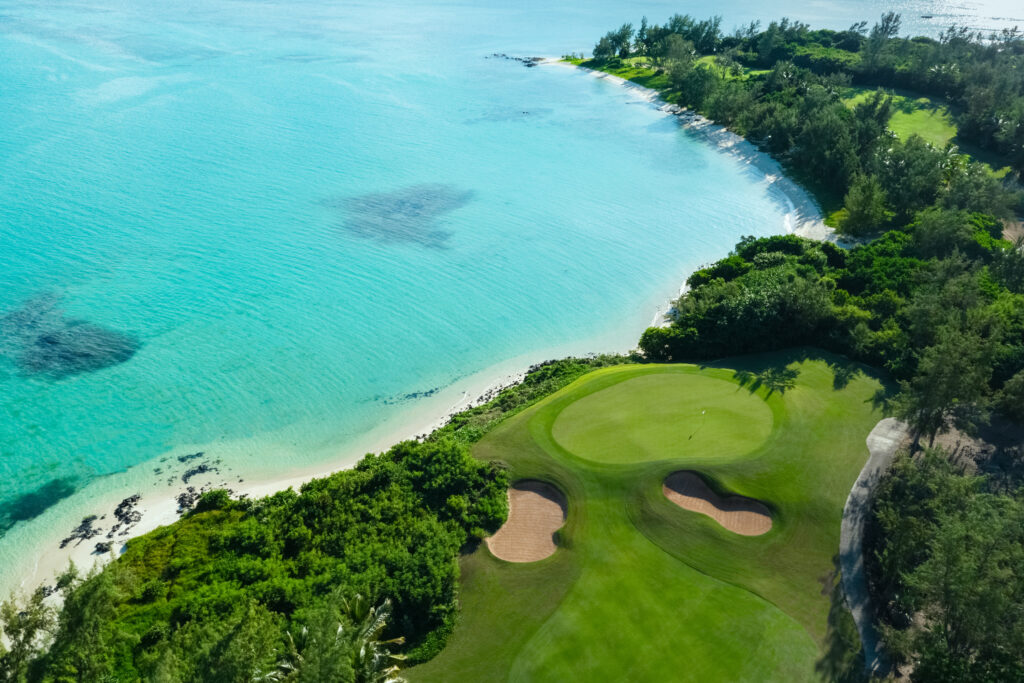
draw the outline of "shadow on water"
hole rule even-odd
[[[0,317],[0,355],[10,358],[24,374],[58,379],[98,370],[125,362],[137,352],[142,344],[136,337],[82,320],[67,318],[60,307],[59,297],[52,293],[44,293],[28,299],[21,307]]]
[[[842,588],[839,564],[839,555],[834,555],[833,560],[833,570],[819,579],[822,585],[822,595],[829,596],[830,604],[825,639],[822,645],[822,655],[816,664],[816,669],[823,680],[844,683],[855,683],[868,680],[864,667],[864,658],[860,640],[854,620],[847,606]]]
[[[0,509],[0,536],[5,533],[18,522],[27,521],[37,517],[61,500],[70,496],[77,490],[71,480],[58,478],[50,481],[33,491],[21,495],[4,503]]]
[[[450,185],[438,183],[428,183],[409,186],[392,192],[372,193],[336,200],[326,201],[324,205],[342,211],[342,226],[351,234],[360,238],[373,240],[387,244],[413,244],[436,249],[445,248],[452,233],[439,228],[437,222],[443,216],[468,204],[474,196],[473,191],[459,189]]]

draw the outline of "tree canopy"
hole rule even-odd
[[[81,579],[72,572],[63,578],[64,606],[55,625],[43,610],[23,610],[40,617],[29,622],[1,613],[4,630],[13,643],[1,666],[15,680],[93,681],[107,679],[205,681],[214,670],[219,681],[250,681],[278,670],[280,664],[301,655],[308,672],[334,670],[339,681],[360,680],[359,671],[368,667],[352,650],[354,640],[335,640],[332,630],[356,628],[371,605],[386,603],[391,616],[382,637],[407,639],[405,652],[412,660],[428,658],[441,648],[454,621],[458,574],[457,555],[461,547],[496,530],[505,519],[507,478],[502,470],[471,458],[465,446],[448,438],[425,443],[402,442],[384,454],[366,456],[356,467],[259,500],[233,500],[222,491],[206,493],[188,517],[129,542],[123,555],[100,572]],[[338,611],[347,601],[360,604],[361,616]],[[42,628],[53,634],[45,655],[34,649],[46,639]]]

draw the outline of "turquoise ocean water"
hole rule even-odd
[[[51,2],[0,0],[0,534],[0,573],[55,525],[83,515],[96,495],[132,486],[152,459],[201,449],[239,474],[272,474],[335,462],[365,435],[421,413],[442,413],[473,376],[558,354],[628,349],[690,270],[724,254],[740,235],[781,232],[785,205],[753,171],[680,132],[675,122],[615,86],[572,70],[484,58],[493,52],[545,56],[590,49],[597,36],[625,19],[662,21],[675,11],[725,15],[724,26],[784,15],[839,29],[891,6],[875,2],[758,3],[734,0],[714,4],[529,1],[322,2],[77,0]],[[900,3],[913,31],[933,33],[953,20],[990,28],[1015,23],[1011,3]]]

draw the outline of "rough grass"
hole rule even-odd
[[[573,62],[577,65],[611,74],[636,83],[641,86],[660,91],[667,90],[670,86],[667,74],[660,72],[651,66],[642,58],[629,58],[621,61],[621,66],[613,68],[605,64],[600,64],[593,59]]]
[[[728,81],[737,80],[746,80],[753,76],[768,74],[770,70],[748,68],[737,64],[738,72],[729,70],[721,65],[716,55],[706,55],[697,59],[695,63],[698,66],[705,66],[711,69],[719,76]]]
[[[507,463],[513,478],[540,478],[560,486],[569,501],[568,519],[560,534],[560,548],[551,558],[525,565],[500,562],[482,546],[462,559],[461,616],[449,645],[435,660],[408,671],[410,680],[688,680],[711,681],[814,680],[823,675],[834,677],[857,665],[856,642],[851,642],[833,589],[841,512],[848,492],[868,454],[864,439],[880,417],[872,403],[881,383],[845,360],[815,352],[802,351],[743,358],[716,366],[668,365],[623,366],[596,371],[497,427],[474,447],[476,457]],[[711,519],[676,507],[661,493],[661,482],[670,471],[696,468],[724,490],[762,500],[772,509],[774,528],[762,537],[732,535]],[[692,408],[704,400],[714,405],[726,384],[742,413],[755,401],[770,414],[766,434],[753,446],[716,451],[711,438],[700,452],[677,448],[679,440],[649,437],[671,420],[692,431],[698,428]],[[569,413],[574,431],[591,434],[582,416],[568,412],[587,405],[592,426],[618,420],[618,426],[602,438],[622,447],[646,439],[648,452],[642,460],[621,464],[602,462],[588,451],[602,442],[588,437],[572,444],[572,453],[555,439],[561,414]],[[690,394],[687,400],[671,399],[667,409],[644,411],[626,403],[652,383],[663,383],[659,391]],[[736,433],[753,428],[741,418],[732,424]],[[723,446],[735,437],[722,433]]]

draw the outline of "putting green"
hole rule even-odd
[[[712,458],[722,460],[749,453],[764,442],[771,433],[773,422],[772,412],[761,397],[742,388],[734,382],[703,375],[662,374],[631,378],[577,400],[560,413],[552,428],[552,436],[565,449],[582,458],[607,463],[633,463],[676,457]]]
[[[597,370],[498,425],[473,447],[476,458],[506,463],[513,479],[539,479],[556,485],[567,498],[567,516],[555,554],[534,563],[509,563],[492,556],[485,544],[461,559],[460,615],[451,639],[437,658],[404,672],[411,681],[815,681],[840,678],[847,671],[858,670],[856,630],[840,602],[831,600],[837,581],[835,565],[843,503],[868,454],[864,439],[880,418],[872,399],[882,384],[846,360],[817,352],[800,351],[735,359],[715,368],[686,365],[631,365]],[[773,528],[759,537],[734,534],[707,516],[681,508],[666,498],[661,486],[671,471],[698,470],[714,489],[763,501],[771,509]],[[704,409],[714,421],[698,447],[686,448],[695,414]],[[796,379],[773,392],[750,377],[777,377],[784,372]],[[627,462],[614,462],[625,443],[633,447]],[[732,412],[731,418],[712,418],[712,411]]]

